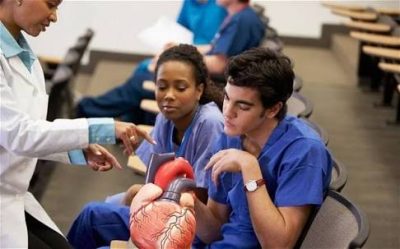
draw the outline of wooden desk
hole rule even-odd
[[[38,58],[41,63],[52,64],[57,64],[57,65],[61,63],[62,62],[62,58],[53,56],[38,56]]]
[[[145,164],[143,162],[138,156],[133,154],[134,155],[130,155],[128,159],[127,166],[133,170],[136,174],[143,175],[143,176],[146,174],[147,168]]]
[[[391,8],[385,7],[387,8],[381,7],[383,8],[375,8],[376,11],[381,14],[388,15],[400,15],[400,8]]]
[[[138,247],[136,247],[132,242],[130,238],[128,241],[116,240],[111,241],[110,248],[111,249],[138,249]]]
[[[331,3],[323,2],[322,5],[328,8],[333,9],[347,10],[354,11],[364,11],[368,8],[365,6],[357,5],[341,4]]]
[[[141,101],[140,106],[141,109],[152,113],[157,114],[161,111],[160,110],[156,101],[155,100],[145,99]]]
[[[147,80],[143,82],[143,89],[150,91],[155,92],[156,87],[154,82],[152,81]]]
[[[384,70],[382,71],[393,73],[400,74],[400,64],[394,63],[390,63],[380,62],[378,65],[380,69]],[[399,90],[399,86],[398,84],[398,88]]]
[[[392,59],[400,60],[400,49],[387,48],[371,46],[363,46],[362,50],[365,53],[373,56],[385,58]]]
[[[334,14],[341,16],[347,17],[358,20],[370,21],[374,21],[376,20],[378,16],[376,13],[370,12],[360,12],[347,10],[337,9],[331,9],[331,12]]]
[[[400,46],[400,37],[399,37],[384,35],[371,34],[367,33],[353,31],[353,32],[350,33],[350,36],[364,42],[371,43],[379,44],[387,46]]]
[[[349,28],[360,29],[365,31],[376,32],[389,32],[391,29],[392,28],[388,25],[380,23],[374,23],[358,21],[347,21],[342,24]]]

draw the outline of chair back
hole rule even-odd
[[[297,75],[295,75],[293,82],[293,91],[299,92],[303,86],[303,82],[302,78]]]
[[[49,104],[47,116],[47,120],[52,121],[57,118],[68,117],[70,113],[70,109],[72,108],[72,98],[71,93],[69,87],[70,82],[73,78],[73,72],[69,67],[64,65],[60,65],[57,69],[51,81],[50,81],[45,84],[50,84],[49,100]],[[67,107],[67,110],[62,109]]]
[[[313,105],[311,101],[301,94],[297,92],[293,92],[290,98],[288,99],[287,104],[288,110],[288,114],[293,115],[299,117],[309,118],[311,115],[313,111]]]
[[[334,157],[332,157],[332,164],[333,162],[332,168],[331,181],[329,185],[329,189],[332,190],[339,192],[341,192],[347,181],[347,170],[344,164],[343,164]]]
[[[333,248],[337,249],[360,248],[364,245],[368,238],[369,234],[369,227],[368,220],[363,211],[359,208],[350,200],[336,191],[329,190],[327,196],[318,211],[300,246],[301,249]]]
[[[256,14],[260,16],[261,15],[263,15],[265,11],[265,7],[256,3],[255,3],[251,5],[252,9],[256,12]]]
[[[302,121],[304,122],[317,133],[320,137],[322,142],[326,145],[328,145],[329,140],[327,132],[316,123],[310,120],[303,117],[301,117]]]

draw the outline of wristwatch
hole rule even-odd
[[[263,179],[260,179],[256,180],[249,180],[248,182],[244,184],[244,188],[245,192],[252,192],[256,191],[259,187],[265,184],[265,180]]]

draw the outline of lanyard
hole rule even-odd
[[[176,157],[184,157],[184,153],[190,136],[192,132],[193,126],[196,121],[198,117],[199,108],[197,108],[195,115],[191,122],[189,126],[186,130],[183,137],[182,141],[180,145],[177,149],[178,150],[174,150],[173,137],[173,133],[174,127],[172,124],[172,122],[168,123],[170,124],[168,135],[168,151],[171,152],[175,152]]]

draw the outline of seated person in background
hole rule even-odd
[[[258,46],[264,35],[265,27],[257,15],[249,5],[249,0],[219,0],[216,2],[227,10],[228,14],[211,43],[208,45],[199,45],[198,50],[204,54],[204,60],[210,74],[222,74],[228,58],[253,47]],[[147,80],[153,80],[152,64],[149,65],[141,63],[136,69],[133,74],[126,83],[98,97],[82,99],[78,104],[77,109],[77,115],[80,117],[95,117],[99,116],[116,117],[120,117],[124,120],[132,121],[136,123],[147,123],[152,125],[152,119],[146,121],[144,113],[140,108],[140,104],[143,99],[154,99],[154,93],[143,89],[143,82]]]
[[[293,248],[314,207],[321,204],[328,188],[331,172],[331,156],[317,134],[298,118],[286,115],[286,102],[292,92],[294,75],[289,58],[262,48],[257,48],[245,52],[233,58],[227,66],[227,81],[223,106],[224,124],[224,132],[215,146],[213,155],[206,167],[209,181],[209,198],[206,205],[195,199],[196,235],[207,244],[206,248]]]
[[[161,54],[156,66],[155,73],[156,90],[155,95],[161,112],[157,117],[152,134],[157,145],[152,145],[144,140],[135,153],[147,164],[152,153],[158,153],[175,152],[177,156],[183,156],[194,168],[196,186],[205,188],[203,196],[207,194],[204,167],[207,163],[211,155],[212,143],[223,132],[223,118],[218,106],[213,102],[215,91],[211,87],[206,66],[201,55],[193,45],[180,45],[166,50]],[[129,206],[106,203],[89,203],[83,210],[74,222],[68,235],[69,242],[76,248],[84,249],[110,245],[111,240],[129,240]]]
[[[177,22],[188,29],[193,32],[193,44],[197,45],[206,44],[210,43],[227,14],[225,9],[220,6],[216,4],[216,0],[184,0],[183,4],[178,17]]]

